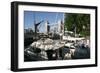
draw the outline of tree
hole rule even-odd
[[[64,25],[65,23],[65,29],[66,27],[68,31],[72,31],[75,32],[75,27],[76,29],[76,33],[78,34],[82,34],[80,35],[87,37],[85,36],[90,36],[90,15],[88,14],[83,14],[69,13],[65,13],[65,20]]]

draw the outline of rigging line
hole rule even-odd
[[[55,19],[55,23],[57,23],[57,20],[58,14],[57,12]]]

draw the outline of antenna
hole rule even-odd
[[[58,14],[57,12],[55,19],[55,23],[57,23],[57,20]]]
[[[34,11],[34,26],[36,23],[36,16]]]

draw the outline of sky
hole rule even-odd
[[[45,29],[44,25],[45,27],[45,21],[47,21],[49,22],[49,25],[54,25],[55,22],[56,24],[59,20],[63,20],[64,16],[63,17],[64,13],[52,12],[41,12],[37,11],[39,12],[35,11],[24,11],[24,27],[25,29],[30,28],[32,28],[34,31],[34,19],[36,22],[37,23],[43,20],[44,22],[41,23],[40,25],[41,25],[39,29],[39,31],[43,32]]]

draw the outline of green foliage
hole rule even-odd
[[[81,34],[83,36],[90,36],[90,15],[88,14],[81,14],[69,13],[65,13],[65,23],[64,21],[65,25],[65,30],[67,28],[68,31],[72,31],[75,32],[75,28],[76,28],[76,32],[77,34]]]

